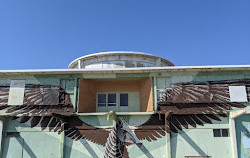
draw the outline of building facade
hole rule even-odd
[[[250,89],[250,65],[218,66],[176,66],[166,59],[150,54],[134,52],[104,52],[81,57],[71,62],[67,69],[31,70],[0,70],[0,132],[1,148],[0,153],[2,158],[59,158],[106,157],[191,158],[244,158],[250,156],[250,115],[249,111]]]

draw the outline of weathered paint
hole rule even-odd
[[[136,78],[145,77],[149,77],[149,73],[117,73],[116,76],[116,78]]]
[[[172,158],[178,158],[188,156],[211,156],[217,158],[232,158],[232,154],[230,137],[214,137],[213,134],[213,129],[218,128],[229,128],[228,122],[228,118],[222,118],[221,117],[222,121],[213,121],[213,124],[204,124],[204,126],[198,126],[198,127],[194,129],[195,128],[189,127],[192,129],[184,129],[178,133],[171,133],[171,150]]]
[[[11,82],[9,92],[8,105],[23,105],[24,99],[23,101],[24,97],[25,84],[25,80],[11,80]]]
[[[190,126],[188,130],[184,129],[186,135],[174,134],[172,132],[171,143],[172,158],[177,157],[187,154],[198,154],[203,152],[208,155],[212,155],[214,157],[229,157],[233,154],[231,149],[232,141],[228,138],[214,138],[211,134],[213,128],[230,128],[227,121],[224,123],[205,124],[204,126],[199,126],[195,129]],[[181,81],[186,82],[197,81],[201,81],[231,79],[241,79],[249,77],[249,72],[245,71],[231,71],[227,72],[207,72],[189,73],[177,72],[163,73],[158,76],[171,78],[169,85],[173,83],[177,83]],[[101,157],[104,150],[104,147],[83,139],[82,142],[75,142],[66,137],[64,145],[65,148],[64,153],[64,157],[90,157],[94,155],[93,152],[99,157]],[[167,139],[166,136],[150,143],[147,140],[143,141],[145,148],[141,149],[135,145],[128,146],[128,150],[131,157],[163,157],[168,155],[169,151],[166,143]],[[1,77],[1,83],[8,84],[11,79],[26,79],[27,84],[28,83],[60,85],[62,79],[72,79],[83,78],[85,74],[81,75],[53,75],[25,76]],[[12,131],[21,131],[21,133],[28,132],[33,133],[40,132],[35,137],[42,137],[46,141],[51,139],[51,133],[46,129],[42,132],[39,126],[31,128],[26,124],[22,124],[22,125],[15,121],[8,121],[5,122],[7,130]],[[92,125],[105,128],[112,125],[112,122],[107,120],[107,116],[83,116],[80,118]],[[54,146],[48,146],[58,153],[60,153],[60,146],[61,136],[56,134],[56,137],[52,136],[53,140],[58,144]],[[139,116],[129,116],[128,119],[136,124],[140,124],[146,120]],[[102,75],[91,74],[87,77],[92,77],[97,79],[101,79]],[[185,152],[177,152],[178,155],[174,154],[176,149],[182,149],[182,146]],[[191,144],[186,141],[188,135],[195,144]],[[127,78],[140,77],[127,75],[125,77]],[[38,152],[40,154],[38,150],[32,148],[32,151]],[[14,123],[12,129],[9,125]],[[197,151],[197,146],[202,150]],[[31,144],[31,146],[37,146],[37,144]],[[213,152],[214,147],[217,151]],[[77,89],[77,85],[73,88]],[[74,94],[76,97],[76,93],[74,90]],[[42,133],[45,133],[45,138]],[[158,145],[162,146],[159,149]],[[249,106],[249,103],[245,104]],[[177,142],[174,140],[180,140]],[[18,141],[14,143],[18,144]]]
[[[3,150],[5,151],[2,157],[10,157],[14,154],[20,156],[21,158],[32,157],[61,157],[60,154],[62,154],[61,150],[63,139],[65,139],[63,147],[65,148],[63,153],[64,157],[81,157],[84,155],[87,157],[91,157],[91,155],[95,157],[101,157],[104,150],[102,146],[96,144],[90,141],[82,139],[79,141],[73,141],[66,137],[64,138],[62,134],[58,135],[57,133],[53,132],[49,132],[48,129],[41,131],[40,127],[29,128],[29,122],[22,124],[17,120],[8,119],[6,122],[6,128],[4,132],[5,134],[8,132],[20,132],[20,137],[13,137],[5,139],[4,142],[5,144]],[[132,152],[131,157],[137,157],[139,153],[143,157],[145,155],[155,155],[159,154],[164,157],[165,154],[164,139],[160,139],[153,143],[155,144],[153,147],[146,139],[142,148],[138,148],[137,146],[133,145],[128,147],[128,150]],[[148,119],[148,116],[139,117],[134,115],[134,118],[129,117],[125,118],[128,123],[133,124],[140,124],[144,122]],[[97,125],[96,122],[93,122],[93,117],[89,119],[89,124]],[[160,143],[162,145],[160,148],[156,146]],[[133,153],[138,153],[138,154],[133,155]],[[48,142],[50,144],[44,144]],[[39,152],[41,151],[47,151],[45,152]],[[103,120],[102,118],[98,120]],[[151,154],[151,150],[153,151]]]

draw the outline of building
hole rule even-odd
[[[116,157],[181,158],[242,158],[250,156],[250,119],[249,115],[250,85],[250,65],[216,66],[176,66],[168,60],[154,55],[135,52],[103,52],[80,57],[69,64],[68,69],[28,70],[0,70],[0,132],[1,148],[0,152],[2,158],[45,158]]]

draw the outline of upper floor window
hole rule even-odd
[[[229,137],[229,129],[213,129],[214,138],[215,137]]]
[[[247,101],[247,96],[246,87],[244,86],[229,86],[229,90],[230,100],[232,102],[247,102],[248,100]]]
[[[121,93],[120,96],[120,106],[128,106],[128,93]]]
[[[123,106],[128,106],[128,93],[100,93],[98,95],[98,106],[118,106],[116,105]],[[117,94],[118,94],[119,100],[117,100]]]
[[[116,100],[116,94],[115,93],[113,94],[108,94],[108,106],[116,106],[117,102],[116,104],[117,101]]]
[[[116,92],[118,93],[112,92],[107,93],[103,92],[105,93],[97,93],[97,112],[107,112],[112,110],[118,112],[116,111],[131,112],[138,112],[140,107],[139,102],[139,93],[137,92]]]
[[[8,101],[8,105],[23,105],[24,96],[25,88],[25,80],[11,80],[9,94]]]
[[[156,80],[156,85],[157,97],[157,101],[160,101],[161,97],[162,98],[166,91],[166,89],[170,87],[171,82],[171,78],[169,77],[157,77]]]

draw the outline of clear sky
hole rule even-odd
[[[87,54],[106,51],[136,51],[154,54],[161,56],[171,61],[177,66],[188,65],[237,65],[250,64],[250,0],[0,0],[0,69],[42,69],[67,68],[68,64],[74,59]]]

